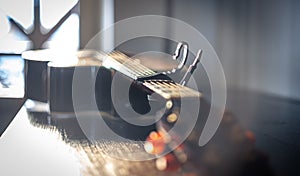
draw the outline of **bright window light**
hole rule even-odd
[[[6,15],[0,10],[0,27],[1,25],[0,30],[0,39],[1,39],[6,35],[7,35],[10,29],[10,25]]]
[[[33,24],[33,5],[33,0],[0,0],[0,11],[4,12],[6,15],[13,19],[18,23],[26,30],[30,30]],[[2,20],[0,19],[1,29],[2,27]]]
[[[59,21],[69,10],[75,6],[78,1],[79,0],[40,0],[40,5],[41,23],[43,28],[47,30],[49,30],[55,26]]]
[[[64,49],[71,51],[76,50],[79,48],[79,16],[76,14],[72,14],[52,36],[49,41],[45,42],[43,46],[43,47],[51,49],[55,49],[59,50]]]

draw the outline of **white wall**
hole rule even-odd
[[[103,30],[104,30],[114,23],[114,1],[112,0],[80,0],[80,47],[81,49],[85,48],[87,43],[91,41],[97,34]],[[98,38],[93,40],[93,46],[89,49],[96,49],[107,50],[111,48],[112,48],[114,39],[113,38],[113,34],[111,35],[106,35],[102,41],[97,41]]]
[[[174,17],[185,21],[197,28],[212,44],[215,48],[223,64],[227,80],[228,87],[239,87],[300,99],[300,81],[298,77],[300,74],[300,14],[299,10],[300,6],[299,1],[291,0],[284,1],[282,0],[253,0],[249,1],[245,0],[216,0],[212,1],[196,0],[192,1],[190,0],[184,1],[176,0],[174,8]]]
[[[195,27],[208,39],[215,49],[220,58],[224,68],[227,81],[229,87],[237,87],[289,97],[300,99],[300,64],[300,1],[294,0],[199,0],[180,0],[164,1],[156,0],[152,1],[138,0],[115,0],[115,11],[116,21],[129,17],[146,14],[150,14],[167,15],[184,21]],[[142,50],[143,47],[150,47],[155,44],[155,48],[163,48],[163,43],[159,45],[150,42],[137,47],[136,51]]]
[[[164,16],[168,15],[168,2],[170,1],[164,0],[153,0],[149,1],[143,0],[115,0],[115,22],[132,17],[144,15],[164,15]],[[136,39],[131,41],[128,43],[121,46],[118,49],[126,51],[130,53],[138,53],[146,51],[160,51],[165,49],[165,41],[160,39],[156,38],[145,37],[145,38]],[[165,26],[152,26],[155,28],[160,28],[161,31],[166,31],[167,27],[167,25]]]

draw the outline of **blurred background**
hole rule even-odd
[[[189,0],[185,1],[173,0],[154,0],[150,1],[142,0],[111,1],[107,0],[84,1],[72,0],[61,1],[33,0],[14,0],[10,1],[0,0],[0,19],[0,48],[1,58],[6,54],[19,54],[23,51],[30,49],[43,48],[62,48],[73,50],[84,47],[87,42],[99,31],[120,20],[139,15],[160,15],[169,16],[183,21],[196,28],[205,36],[215,49],[224,67],[228,87],[234,87],[248,89],[294,99],[300,99],[300,83],[298,79],[300,64],[299,58],[300,42],[300,25],[299,20],[300,14],[298,10],[300,3],[296,0],[209,0]],[[151,39],[134,41],[122,49],[134,53],[151,50],[171,52],[167,42]],[[172,36],[172,25],[166,24],[164,31]]]
[[[300,43],[300,25],[299,20],[300,14],[298,11],[300,4],[297,0],[289,0],[285,1],[281,0],[214,0],[208,1],[204,0],[170,1],[147,1],[132,0],[128,1],[115,1],[115,21],[138,15],[151,14],[166,15],[183,21],[193,26],[205,36],[215,49],[223,65],[224,70],[228,87],[236,87],[265,92],[296,99],[300,99],[300,83],[298,77],[300,69],[299,51]],[[172,33],[172,27],[167,27],[166,33]]]

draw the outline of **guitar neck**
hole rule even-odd
[[[184,97],[201,97],[201,93],[185,86],[179,84],[171,80],[159,79],[152,79],[159,74],[141,64],[136,60],[131,59],[126,55],[117,51],[108,54],[103,63],[104,67],[112,68],[118,71],[134,80],[139,81],[144,86],[153,92],[158,94],[166,99],[176,99]]]
[[[117,51],[115,51],[108,54],[103,63],[104,66],[112,68],[124,74],[132,79],[136,80],[143,79],[150,77],[152,77],[158,75],[156,72],[139,63],[139,61],[138,60],[134,60],[122,53]]]
[[[201,97],[201,93],[185,86],[183,86],[170,80],[147,80],[143,82],[143,85],[152,91],[158,94],[164,98],[167,99],[175,99],[189,97]]]

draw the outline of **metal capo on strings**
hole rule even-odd
[[[188,48],[188,44],[185,42],[179,42],[177,45],[176,49],[172,57],[173,59],[179,61],[177,68],[174,68],[170,71],[162,72],[165,74],[170,74],[182,69],[186,63],[188,56],[188,52],[189,52]],[[193,62],[192,63],[188,68],[188,69],[184,75],[180,82],[180,84],[184,86],[188,81],[196,68],[197,68],[197,64],[199,63],[202,56],[202,49],[199,49]],[[180,58],[179,60],[181,52],[182,54],[181,60]]]
[[[174,68],[170,71],[162,72],[165,74],[170,74],[182,69],[186,62],[188,57],[188,44],[185,42],[179,42],[177,45],[176,49],[172,57],[174,61],[175,60],[179,61],[180,62],[179,63],[177,67],[178,68]],[[182,54],[182,56],[180,60],[179,60],[181,52]]]
[[[199,63],[202,56],[202,49],[199,49],[194,60],[190,66],[188,68],[185,74],[180,82],[180,83],[182,86],[186,85],[186,84],[190,78],[194,71],[197,67],[198,62]]]

